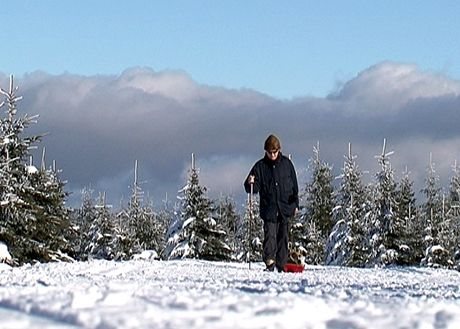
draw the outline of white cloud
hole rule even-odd
[[[187,75],[183,72],[175,71],[165,71],[157,73],[150,69],[146,68],[136,68],[134,69],[126,70],[120,77],[117,82],[119,88],[135,88],[150,94],[157,94],[183,102],[192,100],[200,94],[200,87]]]
[[[75,191],[91,183],[95,190],[112,189],[106,193],[116,202],[121,198],[120,193],[128,195],[130,181],[124,178],[131,172],[134,160],[139,160],[141,179],[146,181],[143,187],[158,199],[166,193],[174,194],[185,184],[184,169],[192,152],[197,154],[203,182],[211,192],[243,194],[242,182],[252,164],[263,155],[263,142],[269,133],[276,133],[281,139],[284,153],[293,155],[297,170],[302,176],[313,147],[320,140],[323,159],[334,165],[335,173],[341,169],[348,142],[352,142],[362,170],[373,170],[376,166],[374,155],[380,152],[383,138],[387,138],[389,147],[395,151],[392,161],[398,175],[405,164],[420,179],[427,163],[423,159],[428,157],[429,152],[439,153],[438,166],[441,175],[448,176],[450,163],[459,156],[460,96],[460,83],[441,75],[421,71],[417,66],[385,62],[364,70],[329,98],[308,98],[289,101],[280,101],[250,90],[232,90],[198,84],[183,72],[155,72],[150,69],[130,69],[117,76],[80,76],[67,74],[56,76],[40,73],[29,74],[17,80],[23,99],[19,105],[20,113],[40,114],[40,122],[32,131],[51,133],[44,140],[50,160],[55,158],[68,182],[68,188]]]
[[[406,103],[421,98],[435,98],[449,95],[457,97],[460,93],[460,81],[451,80],[443,75],[420,71],[417,66],[390,62],[384,62],[369,68],[359,73],[357,77],[347,82],[343,86],[336,94],[333,98],[344,101],[353,103],[349,108],[355,110],[369,111],[376,110],[386,111],[393,110],[401,110]]]

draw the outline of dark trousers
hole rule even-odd
[[[266,264],[268,260],[275,260],[276,266],[279,270],[283,269],[288,260],[288,221],[280,217],[274,222],[264,221],[264,230],[263,253],[263,259]]]

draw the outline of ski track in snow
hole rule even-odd
[[[87,262],[38,264],[12,268],[0,265],[0,328],[258,328],[429,328],[460,328],[460,273],[448,270],[419,268],[362,269],[337,267],[307,266],[304,273],[273,273],[263,272],[263,263],[253,263],[250,270],[248,264],[200,261],[196,260],[170,261],[149,261],[141,260],[122,262],[95,260]]]

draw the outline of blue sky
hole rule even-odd
[[[203,182],[212,195],[234,194],[245,200],[242,182],[253,163],[263,154],[263,142],[270,132],[280,136],[285,154],[291,154],[302,183],[308,181],[307,164],[313,148],[320,140],[322,158],[334,166],[334,175],[339,175],[348,144],[352,143],[367,182],[372,181],[379,166],[374,156],[380,153],[384,137],[392,154],[392,167],[399,178],[407,165],[416,183],[416,193],[423,187],[430,152],[437,164],[443,185],[447,187],[454,161],[460,159],[460,37],[459,1],[151,1],[66,1],[0,1],[2,14],[0,40],[0,88],[8,87],[8,74],[13,74],[21,96],[20,113],[40,114],[39,123],[32,128],[34,133],[49,133],[39,148],[46,146],[48,160],[56,160],[66,180],[74,202],[78,202],[81,188],[91,185],[96,192],[106,191],[115,204],[130,192],[134,161],[139,160],[140,179],[147,182],[143,187],[159,201],[167,191],[171,197],[184,185],[190,164],[190,152],[195,153]]]
[[[418,65],[423,70],[442,73],[454,79],[460,79],[460,21],[458,17],[460,2],[456,1],[191,1],[48,1],[2,1],[2,24],[0,62],[0,71],[9,74],[21,75],[39,70],[52,74],[71,73],[86,75],[110,74],[117,75],[130,67],[145,66],[157,71],[170,70],[183,70],[199,83],[230,88],[250,88],[281,99],[306,96],[325,96],[366,68],[386,60]]]

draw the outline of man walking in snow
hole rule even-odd
[[[279,140],[275,135],[270,135],[266,140],[264,146],[265,153],[264,157],[255,163],[243,185],[247,193],[251,193],[251,184],[254,193],[259,193],[260,199],[260,216],[264,222],[263,261],[265,262],[267,271],[274,271],[275,267],[281,272],[288,259],[288,220],[295,215],[299,207],[298,188],[296,173],[293,165],[291,161],[281,153],[281,145]]]

